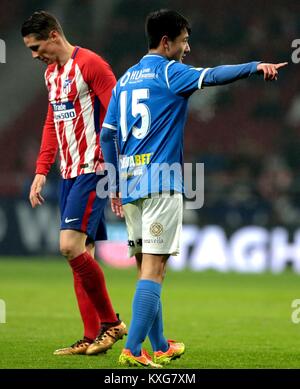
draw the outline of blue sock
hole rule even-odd
[[[156,317],[159,307],[161,284],[150,280],[139,280],[137,284],[135,295],[133,300],[132,313],[132,318],[127,339],[126,345],[125,347],[130,350],[133,355],[140,356],[142,344],[147,336]]]
[[[169,347],[168,343],[163,334],[163,328],[162,309],[162,305],[160,300],[159,302],[159,308],[151,329],[148,334],[152,347],[153,351],[161,351],[165,352],[167,351]]]

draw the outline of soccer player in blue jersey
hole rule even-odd
[[[162,309],[160,298],[162,284],[169,256],[178,254],[182,220],[182,196],[183,188],[181,172],[183,160],[183,132],[187,114],[188,99],[192,93],[205,87],[226,84],[256,74],[263,74],[265,80],[277,80],[278,70],[288,63],[275,64],[256,62],[234,65],[219,66],[214,68],[197,68],[183,64],[183,59],[190,51],[188,40],[191,29],[187,20],[175,11],[162,10],[150,14],[146,21],[146,31],[150,50],[137,64],[130,68],[118,82],[113,92],[101,134],[101,143],[105,161],[113,165],[119,173],[115,178],[110,171],[111,191],[120,192],[121,201],[116,197],[112,197],[112,209],[119,216],[125,215],[129,241],[129,256],[136,255],[139,276],[133,301],[132,318],[126,347],[121,354],[119,360],[121,365],[159,367],[182,355],[185,350],[184,344],[166,339],[163,332]],[[148,335],[154,352],[154,360],[142,348],[142,344]]]

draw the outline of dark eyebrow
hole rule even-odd
[[[30,49],[35,52],[38,51],[39,45],[32,45],[34,46],[29,46]]]

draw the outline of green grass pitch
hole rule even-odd
[[[186,345],[186,354],[168,366],[177,369],[192,368],[300,368],[300,324],[293,324],[291,318],[292,311],[291,304],[294,299],[300,298],[299,276],[288,271],[278,275],[269,274],[247,275],[233,273],[201,272],[173,272],[169,270],[164,285],[162,298],[165,324],[165,334],[172,339],[183,341]],[[6,302],[6,323],[0,324],[0,368],[60,368],[111,369],[118,368],[117,359],[126,340],[118,341],[113,348],[103,355],[93,356],[52,356],[54,349],[71,344],[82,336],[82,327],[73,290],[71,272],[64,259],[53,258],[48,260],[0,258],[0,298]],[[120,313],[123,320],[129,325],[131,314],[131,303],[136,281],[135,269],[113,269],[104,267],[107,283],[115,309]],[[150,350],[148,341],[145,346]]]

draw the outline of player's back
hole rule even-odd
[[[176,61],[170,61],[164,57],[156,54],[146,54],[139,63],[130,68],[118,82],[114,90],[108,111],[103,124],[104,127],[117,131],[117,135],[120,167],[120,184],[123,197],[123,203],[146,196],[150,193],[166,191],[183,191],[182,184],[183,131],[186,118],[188,97],[201,86],[200,77],[202,70],[188,66]]]
[[[174,94],[168,87],[168,80],[166,77],[167,68],[170,62],[160,55],[148,54],[142,58],[140,62],[129,69],[119,81],[117,85],[116,91],[120,121],[118,126],[119,134],[119,145],[120,153],[127,156],[145,154],[151,153],[151,163],[157,162],[160,163],[165,162],[169,163],[182,161],[182,132],[185,122],[187,99],[181,96]]]

